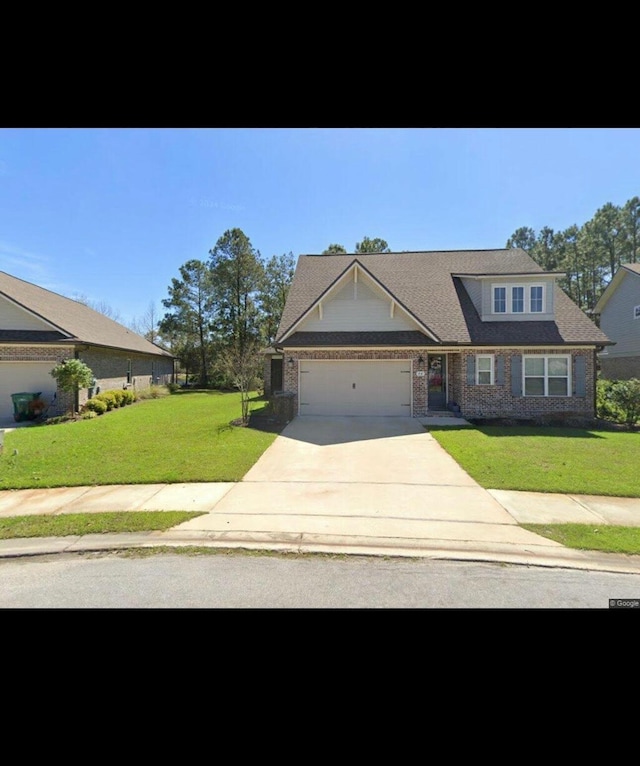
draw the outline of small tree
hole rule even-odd
[[[94,378],[92,370],[85,364],[77,359],[64,360],[55,366],[50,373],[57,382],[58,387],[62,390],[74,394],[74,406],[77,410],[78,396],[78,392],[80,388],[87,388],[92,385]]]
[[[241,348],[228,348],[223,351],[218,358],[218,367],[220,371],[233,381],[233,385],[241,392],[241,415],[243,426],[248,424],[250,415],[249,406],[251,391],[255,390],[262,368],[263,359],[260,350],[260,345],[256,340],[252,340]]]

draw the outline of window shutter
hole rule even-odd
[[[511,359],[511,388],[513,396],[522,396],[522,355],[513,355]]]
[[[472,355],[467,357],[467,385],[475,385],[475,365],[476,361],[475,356]]]
[[[496,359],[496,369],[495,373],[496,377],[496,381],[495,381],[497,385],[504,385],[504,357],[499,355]]]
[[[574,390],[576,396],[580,396],[581,397],[586,396],[586,360],[584,356],[576,356],[575,361]]]

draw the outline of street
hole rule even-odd
[[[141,557],[121,554],[69,554],[1,560],[0,565],[0,608],[7,609],[439,609],[608,609],[610,600],[629,601],[640,598],[640,575],[619,574],[497,564],[397,558],[306,556],[234,553],[230,554],[195,555],[155,553]]]

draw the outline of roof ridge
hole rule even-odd
[[[527,252],[521,248],[509,248],[502,247],[498,248],[481,248],[469,249],[469,248],[425,250],[406,250],[385,252],[363,253],[310,253],[302,254],[298,257],[320,257],[324,258],[333,257],[355,257],[377,255],[398,255],[421,254],[450,253],[473,253],[509,251],[517,252],[518,251]]]

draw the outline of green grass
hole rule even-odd
[[[65,514],[55,516],[45,515],[20,516],[0,518],[0,539],[72,536],[107,533],[132,533],[146,531],[162,531],[204,514],[202,512],[163,511],[157,512],[126,512],[117,512]]]
[[[0,490],[47,487],[120,484],[170,483],[239,481],[273,441],[277,435],[250,428],[230,426],[230,422],[241,416],[240,394],[206,391],[185,393],[141,401],[88,420],[20,428],[5,434],[3,453],[0,457]],[[267,403],[256,398],[251,403],[252,410],[263,408]]]
[[[429,432],[453,458],[483,487],[493,489],[635,497],[640,497],[640,432],[603,431],[550,427],[509,427],[487,426],[483,427],[443,428],[430,427]]]
[[[542,524],[521,524],[523,528],[573,549],[592,550],[611,553],[628,554],[640,554],[640,527],[626,527],[609,525],[599,526],[579,524],[546,525]]]

